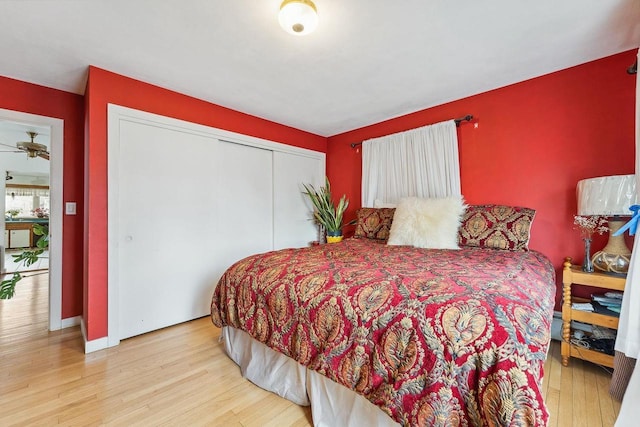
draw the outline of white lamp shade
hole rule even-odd
[[[281,6],[279,14],[279,22],[281,27],[290,34],[297,35],[305,35],[314,31],[318,25],[318,15],[314,3],[309,0],[285,0]]]
[[[632,205],[637,204],[636,182],[635,175],[618,175],[614,176],[610,176],[585,179],[578,182],[577,187],[578,215],[585,216],[631,216],[632,212],[628,209]]]

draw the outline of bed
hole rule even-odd
[[[276,251],[251,256],[234,264],[223,274],[212,297],[211,314],[214,325],[222,327],[226,351],[251,381],[301,405],[311,404],[314,425],[400,425],[423,426],[446,425],[546,425],[548,415],[541,393],[543,367],[549,343],[555,291],[555,271],[545,255],[526,247],[532,212],[496,211],[494,205],[481,205],[478,210],[467,209],[457,236],[461,249],[438,249],[386,244],[394,210],[375,209],[359,210],[356,236],[339,243]],[[509,243],[502,249],[495,247],[505,242],[495,237],[496,229]],[[529,222],[523,228],[522,217]]]

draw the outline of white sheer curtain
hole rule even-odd
[[[640,239],[640,229],[636,232],[630,267],[627,276],[620,317],[615,349],[623,353],[628,357],[636,359],[640,358]],[[618,427],[637,426],[639,413],[638,404],[640,400],[640,363],[637,363],[633,372],[623,400],[620,413],[615,425]],[[636,73],[636,165],[635,170],[637,182],[636,188],[640,190],[640,80]]]
[[[403,197],[428,197],[439,198],[461,194],[460,183],[460,173],[457,136],[455,120],[448,121],[382,137],[371,139],[363,142],[362,201],[363,207],[374,207],[376,200],[386,203],[396,203]]]

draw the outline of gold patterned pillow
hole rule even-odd
[[[395,208],[360,208],[357,212],[357,223],[354,237],[359,238],[366,238],[387,241],[389,237],[389,233],[395,211]]]
[[[462,246],[470,246],[519,251],[529,251],[528,244],[530,237],[530,230],[536,211],[530,208],[499,205],[469,205],[463,217],[458,236],[458,243]]]

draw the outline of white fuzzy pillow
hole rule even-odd
[[[388,245],[409,245],[421,248],[446,249],[458,249],[458,231],[463,214],[466,208],[462,196],[453,196],[446,198],[421,198],[413,197],[401,199],[396,209],[390,231],[390,236],[388,240]]]

